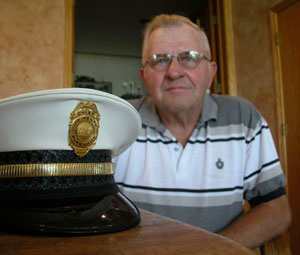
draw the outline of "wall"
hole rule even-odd
[[[0,0],[0,98],[6,97],[27,92],[45,89],[59,88],[63,87],[64,71],[64,27],[65,23],[64,14],[64,0]]]
[[[0,98],[31,91],[37,90],[63,87],[64,70],[63,66],[64,46],[64,0],[0,0]],[[281,1],[279,0],[232,0],[232,8],[233,32],[238,91],[238,95],[246,98],[253,102],[262,113],[268,121],[277,144],[277,125],[275,88],[269,14],[269,9]],[[89,73],[85,73],[90,59],[75,66],[75,74],[90,74],[97,79],[111,80],[115,85],[126,79],[138,79],[131,76],[131,71],[126,72],[129,76],[118,78],[116,73],[102,74],[95,69],[90,69]],[[86,59],[87,57],[75,55],[77,59]],[[93,61],[99,62],[98,57],[92,56]],[[115,90],[116,94],[121,94],[121,88]],[[121,65],[124,70],[128,65]]]
[[[270,20],[269,13],[270,8],[279,3],[281,0],[231,0],[232,9],[233,34],[236,69],[237,94],[249,100],[256,105],[256,106],[268,122],[276,144],[278,147],[278,138],[276,92],[274,78],[273,60],[271,34]]]
[[[120,96],[126,93],[130,86],[124,87],[122,86],[123,82],[135,81],[136,85],[140,85],[142,94],[146,93],[139,74],[139,70],[141,66],[141,58],[138,57],[112,56],[100,54],[84,53],[75,53],[74,74],[75,76],[82,75],[91,77],[98,81],[107,81],[112,82],[112,90],[113,94]]]

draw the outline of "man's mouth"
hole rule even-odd
[[[165,91],[176,92],[176,91],[180,92],[181,91],[185,91],[190,89],[189,87],[181,86],[171,86],[173,87],[169,87],[165,89]]]

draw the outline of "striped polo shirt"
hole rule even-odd
[[[158,115],[151,97],[145,97],[131,102],[138,110],[142,118],[142,128],[138,137],[131,147],[114,160],[116,167],[115,178],[122,192],[132,200],[138,207],[214,232],[218,232],[227,226],[242,213],[243,204],[244,200],[248,200],[252,206],[271,200],[285,194],[286,179],[283,174],[270,131],[266,122],[252,104],[245,100],[237,97],[213,95],[206,94],[200,118],[184,149],[173,135],[163,124]]]

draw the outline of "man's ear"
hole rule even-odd
[[[213,79],[217,71],[217,66],[216,62],[213,61],[209,64],[211,65],[211,69],[212,79]]]
[[[139,71],[140,75],[140,76],[142,80],[143,84],[145,84],[144,72],[144,68],[142,66],[142,69],[141,67]]]
[[[216,62],[213,61],[209,63],[210,65],[210,69],[209,67],[210,71],[210,81],[208,89],[209,88],[210,88],[212,84],[214,78],[217,71],[217,66]]]

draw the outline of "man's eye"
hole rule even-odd
[[[193,60],[191,57],[186,57],[185,56],[184,61],[189,62]]]
[[[182,59],[187,62],[193,61],[193,58],[191,56],[187,56]]]
[[[163,64],[167,63],[167,59],[165,58],[160,58],[156,60],[155,63],[156,64]]]

